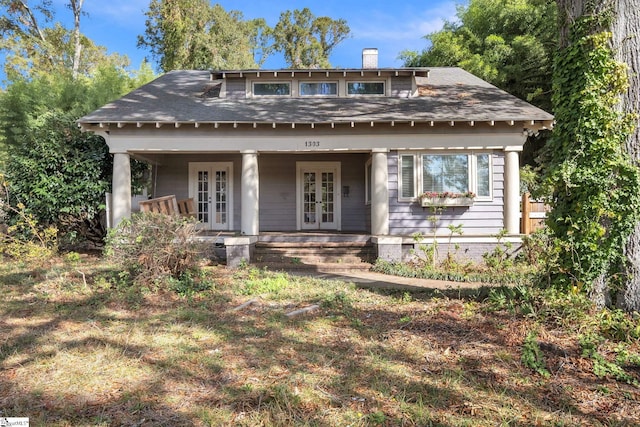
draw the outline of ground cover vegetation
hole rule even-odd
[[[232,271],[216,266],[202,267],[197,288],[179,286],[153,287],[135,286],[120,274],[121,270],[99,258],[71,253],[39,263],[4,260],[0,267],[0,370],[0,406],[3,416],[28,416],[34,426],[131,425],[288,425],[395,425],[486,426],[503,425],[632,426],[640,416],[640,330],[637,319],[617,310],[597,311],[584,295],[528,287],[414,292],[356,288],[353,284],[248,268]],[[319,308],[297,316],[287,316],[291,311],[315,305]]]

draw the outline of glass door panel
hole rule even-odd
[[[302,184],[301,198],[302,226],[303,229],[338,229],[338,205],[339,199],[336,193],[338,186],[336,182],[336,174],[335,170],[320,170],[303,170],[301,174]]]
[[[335,214],[334,209],[334,174],[331,172],[322,172],[322,223],[327,224],[333,223]]]
[[[232,216],[232,163],[202,163],[198,162],[189,164],[190,189],[189,196],[195,199],[197,211],[197,218],[201,223],[200,227],[207,230],[231,230],[233,226],[231,223]]]
[[[310,228],[315,228],[317,220],[316,215],[317,204],[316,183],[316,172],[304,172],[303,177],[303,221],[304,225]]]

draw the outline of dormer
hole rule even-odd
[[[392,97],[409,98],[418,96],[418,89],[417,78],[428,78],[429,70],[425,68],[363,68],[358,69],[256,70],[237,70],[215,71],[211,72],[211,80],[221,82],[220,97],[237,99],[246,98],[303,98],[368,97]]]

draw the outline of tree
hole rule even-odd
[[[99,212],[104,208],[104,193],[109,190],[112,159],[102,138],[90,133],[81,133],[75,121],[79,117],[137,87],[150,79],[150,68],[145,63],[134,76],[108,63],[92,71],[92,78],[82,76],[74,80],[71,73],[55,74],[39,74],[14,81],[0,97],[0,135],[7,144],[8,158],[6,166],[6,177],[10,186],[11,202],[24,204],[28,213],[32,215],[42,227],[55,226],[60,230],[59,237],[72,236],[97,242],[103,237],[104,231],[100,224]],[[142,171],[139,165],[134,168],[134,176]]]
[[[619,106],[621,111],[632,114],[637,118],[640,113],[640,57],[638,53],[640,49],[640,0],[622,0],[615,3],[615,18],[611,29],[613,33],[612,45],[618,47],[614,51],[615,57],[618,61],[627,65],[628,86],[626,91],[621,94]],[[635,311],[640,312],[640,223],[638,219],[624,247],[625,264],[624,269],[626,279],[625,288],[621,295],[619,304],[628,311]],[[636,119],[636,126],[625,141],[625,150],[631,158],[634,165],[640,168],[640,127]]]
[[[329,57],[332,51],[337,45],[348,37],[350,33],[350,29],[344,19],[335,20],[328,17],[315,17],[307,7],[301,10],[287,11],[281,13],[279,21],[273,29],[272,34],[274,40],[273,49],[282,53],[290,68],[330,68]]]
[[[554,103],[557,125],[548,146],[548,163],[545,175],[545,182],[551,194],[552,210],[549,223],[559,251],[559,269],[554,275],[555,282],[565,286],[585,287],[600,306],[618,303],[629,311],[640,311],[640,213],[640,172],[639,168],[640,138],[637,122],[640,60],[637,55],[640,32],[638,15],[640,0],[607,1],[557,0],[560,13],[560,50],[556,56],[554,76]]]
[[[422,52],[410,51],[403,51],[400,56],[406,66],[458,66],[488,81],[506,91],[549,111],[551,107],[551,67],[553,55],[557,46],[556,4],[547,0],[471,0],[467,7],[459,7],[457,14],[459,22],[446,22],[442,30],[425,36],[432,44]]]
[[[73,78],[77,78],[79,74],[87,72],[95,62],[108,60],[122,66],[128,65],[128,60],[118,55],[107,55],[106,49],[97,47],[80,33],[80,19],[84,0],[68,0],[67,7],[72,11],[74,26],[70,31],[57,22],[52,26],[47,26],[55,19],[50,0],[42,0],[33,7],[23,0],[0,0],[0,9],[2,13],[0,20],[0,33],[2,37],[0,47],[6,54],[5,71],[10,80],[20,75],[25,76],[37,73],[57,73],[71,71]],[[83,55],[83,49],[88,52]]]
[[[80,30],[80,17],[82,13],[82,9],[84,0],[69,0],[69,6],[72,11],[74,18],[73,41],[74,46],[74,50],[72,70],[72,75],[74,79],[77,78],[79,72],[82,48],[82,40]]]
[[[2,167],[10,186],[10,193],[12,203],[22,202],[42,227],[55,226],[61,231],[60,235],[102,238],[98,212],[104,204],[104,194],[110,185],[111,157],[102,138],[89,134],[80,133],[75,121],[79,117],[135,88],[151,79],[153,73],[145,63],[137,73],[130,73],[125,70],[128,59],[119,55],[107,55],[105,47],[97,46],[80,32],[80,20],[84,0],[70,0],[66,3],[74,18],[73,28],[69,29],[55,21],[50,0],[43,0],[32,6],[21,0],[0,0],[0,31],[3,36],[0,48],[4,51],[8,85],[0,94],[0,140],[3,146]]]
[[[260,44],[265,40],[263,35],[266,25],[264,20],[244,21],[241,13],[237,11],[226,12],[218,3],[212,7],[208,0],[152,0],[146,13],[147,18],[145,34],[138,37],[138,47],[147,47],[163,72],[178,69],[224,69],[253,68],[257,66],[253,56],[255,52],[269,53],[267,48]]]

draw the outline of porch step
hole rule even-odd
[[[313,263],[297,262],[293,263],[279,262],[255,262],[250,265],[260,269],[265,268],[272,271],[313,271],[322,273],[364,271],[369,271],[374,266],[368,262],[350,263]]]
[[[375,249],[368,241],[316,242],[295,242],[261,241],[256,244],[254,255],[255,264],[264,264],[295,269],[320,268],[338,270],[369,269],[375,258]]]

